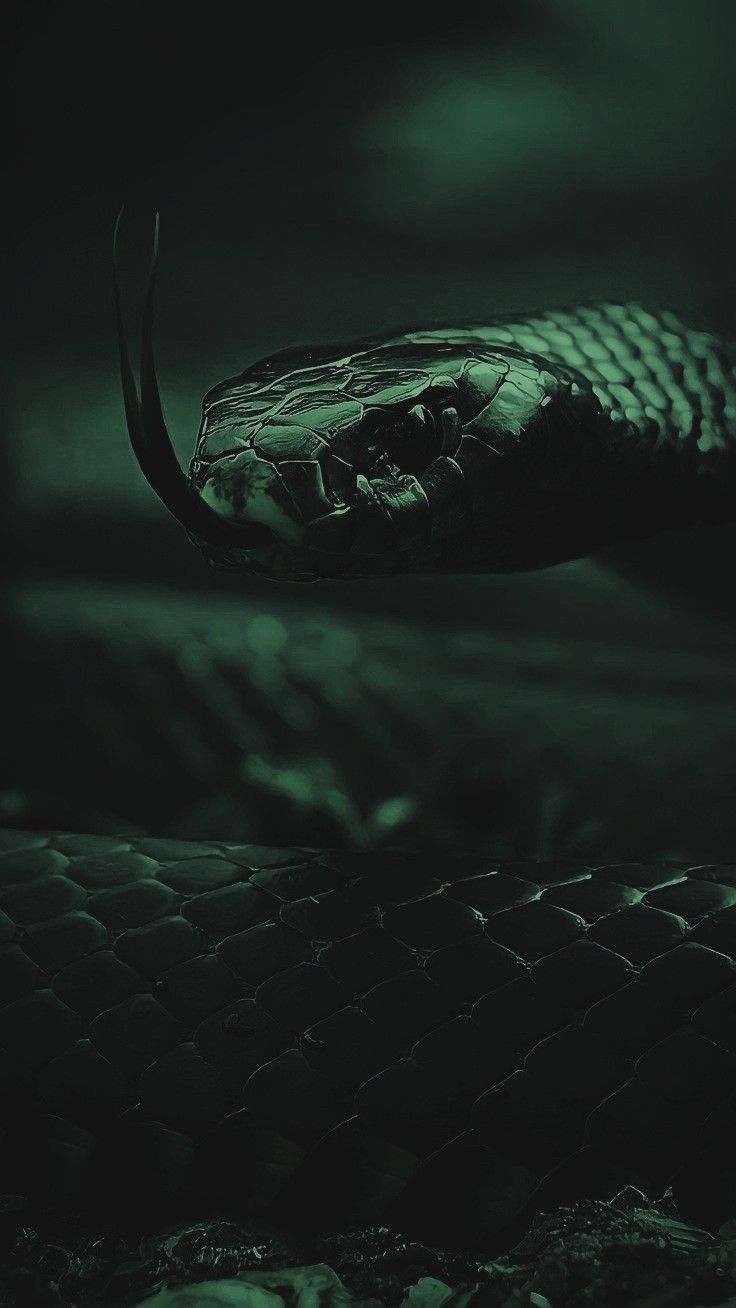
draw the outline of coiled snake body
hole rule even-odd
[[[299,1224],[388,1223],[426,1238],[492,1248],[541,1206],[589,1195],[609,1197],[629,1183],[656,1197],[671,1183],[683,1213],[711,1226],[731,1215],[736,1137],[736,867],[525,865],[393,855],[348,855],[94,836],[50,836],[7,832],[0,861],[3,1088],[7,1132],[3,1145],[3,1185],[7,1190],[140,1218],[230,1206]]]
[[[3,1188],[135,1214],[230,1203],[287,1221],[390,1223],[425,1236],[491,1248],[542,1205],[637,1185],[653,1196],[672,1184],[683,1213],[713,1227],[733,1214],[736,1086],[736,867],[522,865],[390,855],[362,856],[13,832],[0,859],[3,1093],[7,1107]],[[126,411],[133,447],[150,482],[214,563],[292,578],[534,567],[584,553],[607,541],[675,525],[724,521],[734,516],[734,351],[725,341],[633,306],[604,306],[476,327],[404,332],[354,346],[276,356],[209,394],[189,480],[178,470],[164,425],[151,348],[152,295],[144,319],[140,401],[120,331]]]

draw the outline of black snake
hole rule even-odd
[[[0,857],[3,1095],[11,1127],[4,1140],[3,1188],[134,1215],[231,1204],[288,1222],[386,1222],[437,1240],[497,1246],[542,1206],[637,1185],[653,1196],[672,1184],[682,1212],[714,1228],[736,1208],[736,866],[492,864],[485,860],[356,855],[11,832]],[[587,307],[468,327],[402,331],[352,345],[282,354],[256,365],[208,394],[189,479],[179,469],[165,428],[152,353],[152,276],[144,314],[140,399],[119,322],[126,413],[133,447],[150,483],[215,565],[301,580],[417,572],[513,570],[548,565],[619,539],[680,525],[732,521],[736,504],[736,387],[732,344],[635,305]]]

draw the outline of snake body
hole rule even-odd
[[[386,1223],[426,1238],[492,1249],[549,1204],[615,1193],[629,1183],[656,1197],[672,1184],[682,1213],[713,1227],[733,1213],[736,1085],[736,866],[499,864],[472,858],[340,854],[160,840],[5,832],[0,857],[0,966],[4,1190],[136,1220],[231,1208],[294,1224]]]
[[[541,1206],[637,1185],[653,1196],[673,1184],[682,1212],[712,1227],[733,1213],[736,1085],[736,867],[524,865],[383,855],[370,856],[7,832],[0,864],[2,1094],[5,1102],[3,1189],[134,1215],[229,1204],[287,1221],[389,1223],[422,1236],[492,1247]],[[133,447],[149,481],[214,564],[294,579],[531,568],[586,553],[605,542],[683,524],[721,522],[735,516],[736,387],[732,344],[636,306],[602,306],[453,329],[413,330],[354,345],[288,353],[256,365],[209,393],[189,478],[177,466],[166,430],[152,358],[152,285],[145,305],[140,399],[119,318],[125,407]]]

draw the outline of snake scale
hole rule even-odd
[[[389,854],[363,855],[130,838],[6,832],[0,862],[0,1041],[5,1119],[3,1189],[130,1216],[230,1205],[287,1223],[389,1223],[426,1239],[498,1247],[540,1207],[636,1185],[653,1197],[672,1185],[682,1213],[714,1229],[736,1209],[736,866],[521,864]],[[118,308],[126,419],[135,452],[149,482],[213,564],[291,580],[539,567],[584,554],[608,542],[677,526],[734,519],[736,398],[732,344],[635,305],[602,305],[465,327],[403,331],[347,346],[288,352],[258,364],[208,394],[189,478],[178,467],[164,422],[152,350],[153,274],[144,311],[139,399]]]
[[[526,1223],[535,1210],[584,1195],[610,1196],[629,1183],[657,1196],[671,1183],[683,1214],[714,1226],[732,1213],[736,1135],[736,866],[505,864],[467,857],[433,862],[431,856],[335,854],[159,840],[5,832],[0,863],[3,1089],[8,1130],[2,1145],[4,1189],[133,1218],[228,1205],[291,1224],[388,1223],[422,1237],[492,1248]]]

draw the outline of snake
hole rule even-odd
[[[45,1203],[83,1206],[138,1222],[176,1213],[233,1208],[285,1225],[386,1224],[427,1239],[490,1250],[502,1247],[543,1208],[636,1187],[652,1198],[671,1190],[681,1213],[712,1231],[735,1214],[736,1195],[736,865],[492,861],[489,857],[335,851],[15,830],[0,833],[0,1041],[4,1119],[2,1189]],[[675,312],[607,303],[500,318],[477,324],[401,329],[348,344],[282,351],[220,384],[207,394],[189,474],[180,469],[165,422],[152,347],[158,226],[142,318],[140,379],[133,377],[116,272],[115,285],[124,408],[133,451],[148,482],[212,566],[288,581],[521,571],[580,557],[618,540],[733,521],[736,504],[736,346],[714,332],[689,327]]]

